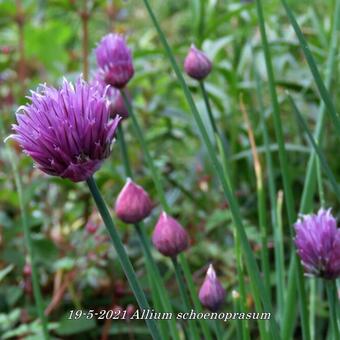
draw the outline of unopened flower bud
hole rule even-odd
[[[205,279],[200,289],[199,294],[199,298],[202,305],[211,311],[216,312],[223,303],[225,298],[225,291],[218,279],[211,263],[208,268]]]
[[[128,118],[129,114],[122,95],[120,92],[121,91],[115,91],[115,94],[110,97],[111,101],[110,100],[111,115],[114,116],[118,115],[123,118],[123,119]],[[128,93],[128,97],[130,97],[129,95]]]
[[[98,230],[99,224],[94,222],[94,221],[90,219],[87,223],[85,227],[86,232],[90,234],[94,234]]]
[[[115,208],[115,213],[119,219],[126,223],[137,223],[141,221],[148,216],[152,212],[153,205],[149,196],[147,192],[140,186],[136,184],[129,178],[128,178],[123,188],[119,194],[116,201]]]
[[[124,37],[118,34],[111,34],[104,36],[95,51],[98,65],[102,74],[103,79],[105,83],[119,89],[124,88],[125,86],[132,77],[134,73],[134,68],[132,62],[131,50],[127,46]]]
[[[208,57],[205,54],[205,53],[197,49],[194,44],[192,44],[184,62],[184,69],[187,74],[188,75],[193,78],[197,80],[203,80],[210,73],[212,68],[212,64]]]
[[[27,262],[24,266],[23,271],[23,275],[29,277],[31,276],[32,272],[32,268],[30,264],[28,263]]]
[[[153,232],[152,239],[153,244],[159,252],[166,256],[174,257],[176,256],[187,248],[189,244],[189,238],[187,233],[183,227],[173,218],[169,216],[163,211],[160,216]]]

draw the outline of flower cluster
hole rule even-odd
[[[332,215],[330,210],[320,209],[317,214],[312,214],[301,217],[295,224],[296,235],[295,240],[295,244],[303,266],[308,274],[318,276],[327,279],[334,279],[340,276],[340,231],[337,227],[335,218]]]
[[[18,141],[24,152],[34,160],[38,168],[49,175],[67,178],[75,182],[83,181],[89,178],[93,173],[99,169],[104,159],[109,156],[112,142],[118,125],[121,118],[118,115],[115,119],[110,119],[109,103],[95,86],[90,85],[80,78],[75,85],[65,80],[59,90],[42,84],[36,92],[31,91],[30,104],[20,107],[16,113],[17,124],[12,126],[15,133],[11,137]]]

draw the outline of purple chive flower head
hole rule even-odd
[[[136,184],[129,178],[128,178],[123,188],[119,194],[116,201],[115,208],[115,212],[117,216],[121,220],[126,223],[137,223],[141,221],[148,216],[152,212],[153,205],[149,196],[147,192],[140,186]]]
[[[120,117],[111,120],[109,116],[109,105],[106,99],[98,92],[97,88],[90,85],[80,78],[74,85],[65,80],[59,90],[42,84],[36,92],[32,91],[29,98],[31,103],[19,108],[16,114],[17,124],[12,126],[15,134],[9,136],[18,141],[24,152],[34,160],[38,168],[49,175],[67,178],[75,182],[83,181],[89,178],[93,173],[99,169],[104,159],[109,156],[111,146]]]
[[[204,52],[203,52],[196,48],[194,44],[192,44],[184,62],[184,69],[187,74],[188,75],[193,78],[197,80],[202,80],[206,77],[208,76],[211,71],[212,67],[212,63],[211,62]]]
[[[296,232],[295,243],[299,257],[305,270],[308,274],[321,277],[327,279],[334,279],[340,276],[340,231],[337,227],[336,221],[329,210],[320,209],[317,214],[306,215],[300,218],[294,225]]]
[[[220,307],[223,303],[225,298],[225,291],[217,277],[214,269],[211,263],[206,274],[206,276],[202,285],[199,292],[199,298],[202,305],[211,311],[216,312]]]
[[[122,35],[109,33],[103,37],[95,51],[98,65],[100,69],[100,73],[102,78],[105,83],[119,89],[124,88],[125,86],[132,77],[134,73],[134,68],[132,62],[131,50],[127,46],[124,38]]]
[[[173,218],[164,212],[162,212],[154,229],[152,237],[152,241],[156,249],[165,256],[174,257],[176,256],[187,248],[189,244],[189,238],[187,233],[183,227]]]

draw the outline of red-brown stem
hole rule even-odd
[[[21,85],[22,91],[23,94],[25,91],[25,85],[26,69],[25,60],[24,39],[24,21],[25,23],[24,13],[21,0],[16,0],[16,6],[17,10],[15,18],[18,28],[18,50],[19,54],[18,71],[18,78]]]
[[[88,81],[89,71],[88,57],[89,51],[89,37],[88,24],[90,16],[90,13],[87,6],[87,1],[85,0],[84,3],[84,7],[82,11],[80,12],[80,16],[82,23],[82,46],[83,66],[83,78]]]

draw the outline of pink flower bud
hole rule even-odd
[[[94,222],[94,221],[90,219],[87,223],[85,227],[86,232],[90,234],[94,234],[98,230],[99,224]]]
[[[147,192],[140,186],[136,184],[129,178],[128,178],[123,188],[119,194],[117,198],[115,206],[115,210],[117,217],[126,223],[137,223],[141,221],[149,215],[152,211],[153,205],[149,196]]]
[[[31,276],[32,272],[32,268],[30,264],[26,263],[24,266],[23,271],[23,275],[29,277]]]
[[[211,263],[208,268],[205,279],[200,289],[199,294],[199,298],[202,305],[211,311],[216,312],[223,303],[225,298],[225,291],[217,277],[214,269]]]
[[[125,87],[125,86],[132,77],[134,73],[134,68],[132,62],[131,50],[127,46],[124,37],[118,34],[114,34],[110,33],[103,37],[95,51],[96,53],[97,63],[101,71],[104,81],[108,84],[120,89]]]
[[[111,102],[110,104],[111,114],[113,117],[117,115],[118,115],[123,118],[123,119],[128,118],[129,114],[123,98],[120,92],[121,91],[115,91],[115,94],[111,96]],[[130,96],[131,95],[127,94],[129,98],[129,102],[130,100]]]
[[[196,48],[194,44],[192,44],[184,62],[184,69],[187,74],[191,77],[197,80],[201,80],[205,78],[211,71],[212,67],[212,63],[204,53]]]
[[[172,257],[176,256],[187,248],[189,244],[189,237],[187,233],[183,227],[173,218],[169,216],[163,211],[160,216],[153,232],[152,238],[152,242],[159,252],[166,256]]]

